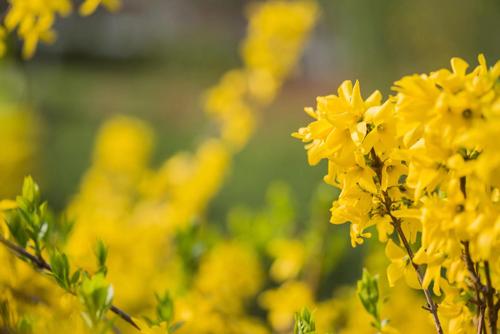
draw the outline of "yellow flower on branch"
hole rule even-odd
[[[66,17],[71,13],[73,5],[71,0],[9,0],[9,6],[3,22],[7,31],[11,32],[17,29],[17,34],[24,42],[22,52],[23,58],[31,58],[34,54],[39,42],[51,43],[55,40],[56,34],[53,27],[57,17]],[[121,0],[85,0],[80,9],[81,15],[89,15],[93,13],[101,3],[110,10],[117,10],[120,6]],[[0,32],[0,39],[3,43],[5,33],[3,29]],[[5,46],[1,43],[0,52],[1,56],[4,52]]]
[[[409,286],[415,289],[421,289],[421,287],[417,277],[417,275],[412,265],[411,260],[409,256],[403,249],[398,246],[390,239],[389,239],[386,245],[385,252],[386,256],[390,259],[391,263],[389,265],[387,269],[387,275],[389,284],[392,288],[398,280],[403,277]]]

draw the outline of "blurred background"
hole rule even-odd
[[[178,150],[193,148],[212,129],[201,109],[201,94],[226,71],[239,65],[239,42],[246,33],[245,8],[249,1],[181,0],[125,0],[121,11],[112,14],[102,9],[87,19],[74,15],[57,23],[58,38],[54,45],[41,45],[34,59],[25,62],[19,59],[17,46],[0,64],[0,97],[2,101],[0,128],[1,132],[13,131],[15,140],[2,144],[3,156],[25,160],[22,168],[2,174],[2,196],[12,196],[20,187],[23,174],[34,174],[53,207],[63,209],[77,190],[81,177],[91,162],[94,139],[102,122],[115,114],[131,115],[147,121],[155,129],[156,143],[153,166]],[[321,0],[321,20],[310,40],[300,67],[292,76],[277,99],[260,117],[257,131],[246,148],[236,156],[234,165],[222,189],[208,208],[208,216],[213,221],[221,223],[232,206],[241,205],[258,208],[266,204],[265,191],[273,180],[281,180],[290,185],[298,217],[306,221],[313,194],[322,180],[327,165],[309,168],[302,144],[289,135],[308,121],[303,106],[315,106],[315,96],[333,93],[344,79],[360,79],[364,96],[378,88],[387,96],[393,81],[406,74],[425,72],[447,66],[451,56],[461,56],[473,64],[481,51],[492,64],[500,55],[500,44],[493,39],[500,35],[500,1],[494,0],[397,1]],[[1,115],[12,105],[32,111],[34,118],[7,119]],[[331,230],[342,228],[328,225]],[[335,195],[331,189],[329,195],[333,199]]]

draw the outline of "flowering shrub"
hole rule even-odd
[[[16,30],[18,35],[24,42],[22,53],[23,57],[28,58],[32,57],[39,42],[52,43],[55,39],[56,33],[53,28],[55,21],[58,16],[65,17],[71,13],[73,5],[72,0],[8,0],[9,6],[5,15],[2,20],[3,26],[0,26],[0,55],[4,54],[6,50],[5,39],[8,32],[12,32]],[[119,8],[121,4],[121,0],[84,0],[79,7],[79,14],[86,16],[92,14],[97,8],[101,4],[110,10],[115,10]]]
[[[118,331],[122,332],[169,333],[176,331],[188,333],[251,333],[266,332],[265,326],[247,312],[247,305],[263,288],[261,258],[253,246],[234,240],[227,240],[215,229],[205,236],[201,234],[206,206],[220,187],[234,154],[245,145],[251,133],[256,112],[270,103],[297,62],[317,15],[316,3],[309,1],[269,1],[249,8],[249,36],[242,43],[243,66],[224,75],[220,83],[206,91],[204,109],[220,126],[220,132],[203,140],[193,153],[181,152],[169,158],[156,170],[148,166],[154,140],[151,129],[141,121],[123,116],[113,118],[103,126],[97,138],[92,165],[84,176],[79,190],[69,205],[66,215],[73,220],[55,219],[45,203],[40,200],[38,186],[28,177],[24,188],[36,193],[36,201],[25,192],[15,201],[2,201],[5,224],[2,235],[4,246],[0,253],[9,264],[1,273],[3,310],[1,328],[8,332],[66,333],[70,330],[75,333]],[[294,277],[300,269],[285,270],[273,269],[279,277]],[[89,245],[96,244],[96,240],[104,240],[105,246],[97,241],[96,257],[89,256]],[[24,13],[31,15],[18,19],[35,20],[39,13]],[[247,272],[239,279],[241,263],[245,263]],[[33,46],[25,45],[25,54],[30,55]],[[29,209],[24,208],[25,197],[29,199]],[[54,7],[47,17],[62,9]],[[169,294],[162,291],[171,291],[175,299],[175,305]],[[16,261],[13,253],[28,263]],[[27,297],[17,299],[19,290]],[[40,273],[53,278],[51,283]],[[60,286],[60,290],[54,290],[54,283]],[[34,217],[25,217],[25,210]],[[118,322],[111,314],[123,320]],[[29,282],[30,289],[23,288]]]
[[[318,6],[314,0],[271,0],[248,6],[248,33],[241,45],[242,66],[224,73],[219,82],[204,93],[202,109],[217,126],[215,133],[204,136],[192,151],[177,152],[153,168],[150,162],[155,143],[153,131],[146,123],[132,117],[116,116],[104,123],[97,135],[91,163],[63,215],[53,212],[32,177],[26,177],[19,197],[0,201],[0,259],[0,332],[11,333],[293,333],[297,334],[336,333],[497,333],[499,304],[499,220],[500,152],[495,142],[500,130],[500,62],[489,69],[482,55],[478,67],[468,73],[465,61],[454,57],[451,69],[401,78],[394,86],[395,95],[384,101],[378,90],[363,100],[358,82],[344,81],[336,94],[318,98],[316,108],[305,108],[314,121],[293,135],[305,142],[310,165],[328,160],[326,183],[337,188],[320,186],[311,200],[310,216],[303,222],[295,213],[293,195],[285,183],[273,183],[265,193],[266,203],[261,209],[238,206],[228,212],[226,222],[219,227],[206,216],[207,208],[225,180],[234,156],[245,147],[258,123],[257,114],[270,105],[295,67],[318,17]],[[32,56],[39,41],[52,41],[54,19],[71,11],[70,0],[11,0],[0,35],[15,30],[24,41],[23,56]],[[12,112],[0,122],[0,139],[15,150],[0,154],[0,177],[28,167],[36,147],[34,115]],[[356,287],[331,285],[345,271],[341,264],[352,259],[345,236],[324,223],[333,198],[330,221],[335,224],[349,223],[351,246],[365,244],[369,252],[363,263],[372,272],[387,271],[387,278],[364,271]],[[89,15],[101,4],[113,10],[119,6],[119,0],[85,0],[80,7],[81,15]],[[384,248],[366,241],[375,229]],[[2,185],[8,189],[13,179],[6,176]]]
[[[367,229],[373,226],[377,229],[379,240],[386,243],[386,254],[391,262],[387,270],[390,286],[403,276],[410,287],[423,289],[426,300],[425,308],[432,314],[437,332],[441,334],[446,327],[450,333],[475,332],[481,333],[488,328],[490,333],[496,333],[498,312],[500,305],[498,293],[500,273],[497,253],[499,245],[498,225],[500,221],[498,195],[499,157],[498,146],[494,143],[500,132],[500,86],[498,82],[500,74],[500,61],[488,69],[484,56],[479,55],[479,66],[467,73],[468,63],[456,57],[451,60],[452,70],[443,69],[427,74],[408,76],[396,81],[393,88],[397,94],[384,101],[378,90],[363,100],[358,82],[345,81],[338,89],[338,95],[318,97],[316,110],[306,107],[306,112],[316,120],[293,135],[306,142],[309,164],[315,164],[325,158],[328,162],[328,173],[325,177],[325,182],[341,189],[341,194],[331,209],[331,222],[335,224],[350,222],[350,235],[353,248],[372,235]]]

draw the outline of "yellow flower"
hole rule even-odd
[[[415,264],[425,264],[427,265],[422,283],[422,287],[425,289],[429,288],[431,282],[433,282],[433,291],[437,296],[441,296],[441,283],[442,279],[441,274],[442,263],[444,258],[442,254],[430,254],[426,252],[424,248],[420,248],[415,255],[414,260]]]
[[[17,207],[17,205],[16,201],[12,200],[0,200],[0,212],[3,211],[5,211],[13,209]]]
[[[30,58],[34,55],[37,45],[40,41],[47,43],[51,43],[55,40],[56,34],[53,28],[57,16],[66,17],[72,12],[72,4],[70,0],[9,0],[10,6],[5,16],[4,24],[8,32],[16,30],[20,38],[24,40],[22,53],[24,58]],[[101,3],[110,10],[118,9],[121,3],[121,0],[85,0],[80,9],[81,15],[90,15]],[[0,56],[4,54],[5,48],[3,44],[4,34],[3,29],[0,33],[0,39],[2,43],[0,47]]]
[[[263,273],[255,251],[245,245],[234,242],[224,242],[218,244],[202,261],[194,283],[195,288],[208,298],[216,305],[218,309],[225,310],[225,314],[238,314],[241,310],[244,301],[257,292],[261,286]],[[244,263],[244,268],[240,265]]]
[[[477,330],[477,326],[474,322],[474,315],[466,304],[466,302],[458,289],[453,287],[446,283],[442,286],[445,293],[444,300],[439,305],[439,315],[447,321],[447,332],[451,334],[463,334],[472,333]]]
[[[351,222],[350,229],[351,243],[352,247],[363,243],[363,238],[368,238],[372,235],[364,230],[375,223],[370,221],[370,217],[369,214],[372,208],[372,196],[368,193],[359,189],[358,190],[349,192],[343,191],[338,200],[334,201],[331,210],[331,217],[330,222],[333,224],[343,224],[347,222]]]
[[[287,239],[277,239],[271,241],[268,247],[268,251],[273,258],[275,259],[271,266],[270,271],[271,277],[277,281],[284,281],[290,279],[296,278],[303,266],[306,260],[306,251],[303,242],[299,240]]]
[[[300,139],[304,142],[311,142],[307,145],[309,164],[315,164],[325,158],[333,159],[341,157],[345,154],[352,155],[353,151],[351,150],[352,142],[360,144],[366,134],[366,126],[361,122],[365,111],[369,108],[380,104],[381,96],[380,92],[376,91],[364,101],[361,96],[359,82],[356,82],[353,86],[351,81],[344,81],[338,89],[338,95],[331,95],[317,98],[317,106],[316,111],[309,107],[305,109],[308,114],[316,120],[292,135]],[[346,159],[339,159],[343,161]]]
[[[133,175],[141,172],[147,164],[149,159],[152,147],[152,139],[153,137],[151,129],[142,122],[132,118],[123,116],[117,116],[106,122],[102,128],[98,136],[94,156],[95,163],[101,168],[111,173],[127,172]]]
[[[390,286],[395,286],[395,283],[403,276],[407,284],[411,287],[415,289],[421,289],[415,269],[412,265],[411,260],[408,254],[391,240],[389,239],[386,245],[385,252],[386,256],[390,259],[391,263],[389,265],[387,269],[387,275]]]
[[[364,121],[369,124],[372,128],[363,140],[362,145],[363,151],[366,155],[373,148],[378,156],[384,159],[398,146],[396,128],[396,119],[394,113],[394,107],[392,101],[387,101],[382,105],[369,108],[364,115]]]
[[[121,5],[121,0],[85,0],[80,6],[79,11],[80,15],[85,16],[91,15],[97,8],[101,4],[105,6],[108,10],[113,11],[115,11],[119,9]]]
[[[384,161],[382,170],[381,187],[382,190],[385,191],[392,187],[396,187],[400,188],[400,185],[405,182],[402,182],[401,177],[408,174],[408,169],[406,165],[396,160],[388,159]],[[405,189],[402,189],[404,193]]]
[[[249,8],[249,35],[242,44],[241,53],[246,68],[253,72],[261,73],[260,75],[273,83],[267,85],[268,91],[259,92],[253,97],[262,98],[261,102],[269,102],[274,94],[273,88],[277,88],[296,63],[300,50],[303,46],[306,36],[313,26],[318,16],[318,5],[312,1],[296,1],[270,0]]]
[[[288,281],[276,289],[263,292],[259,298],[259,302],[264,309],[268,310],[268,318],[274,330],[278,332],[289,331],[293,328],[294,314],[299,311],[304,307],[311,307],[313,304],[313,299],[312,292],[308,286],[305,283],[297,281]]]
[[[56,15],[67,16],[71,10],[71,2],[67,0],[10,0],[11,7],[6,14],[4,21],[5,26],[9,32],[17,29],[19,36],[24,39],[23,54],[24,58],[30,58],[34,53],[39,40],[46,42],[53,42],[55,34],[52,28]]]

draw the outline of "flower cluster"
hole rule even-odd
[[[116,291],[114,299],[118,305],[137,314],[151,313],[156,303],[151,292],[169,290],[175,297],[176,321],[186,322],[180,329],[172,328],[171,317],[150,321],[134,319],[145,333],[170,333],[176,330],[186,333],[266,333],[266,326],[246,312],[249,299],[255,297],[263,287],[258,277],[263,276],[261,262],[254,248],[241,242],[224,242],[216,229],[203,224],[206,220],[205,209],[220,187],[229,168],[232,156],[246,144],[251,133],[255,113],[273,100],[281,85],[298,61],[305,41],[313,27],[316,17],[316,4],[312,1],[267,1],[254,6],[249,17],[251,22],[247,40],[258,41],[252,44],[266,59],[250,66],[245,59],[242,67],[225,74],[220,82],[206,93],[204,109],[222,127],[219,134],[205,137],[193,151],[178,152],[164,160],[157,169],[149,166],[154,141],[151,128],[144,123],[130,117],[118,116],[105,123],[97,137],[91,166],[84,175],[78,192],[72,199],[67,209],[67,215],[75,220],[63,249],[70,260],[88,269],[93,265],[88,256],[88,248],[96,239],[105,240],[109,251],[107,258],[107,278]],[[38,312],[33,312],[34,307],[21,300],[13,304],[9,309],[33,316],[37,323],[31,327],[37,330],[40,322],[47,326],[61,321],[61,329],[53,329],[52,333],[65,332],[67,323],[82,333],[87,332],[78,314],[78,308],[72,308],[71,316],[64,321],[51,317],[41,320]],[[291,60],[278,74],[274,69],[276,60],[284,49]],[[285,270],[279,268],[272,270],[282,277],[294,277],[299,269]],[[134,332],[134,328],[118,320],[116,326],[123,333]],[[37,274],[29,269],[21,273],[28,280],[38,281]],[[273,87],[272,95],[267,89],[264,98],[260,89],[269,85],[271,79]],[[0,279],[11,277],[17,269],[7,273],[0,270]],[[210,236],[199,237],[201,226],[210,231]],[[262,15],[275,17],[271,22],[260,23]],[[46,303],[52,307],[59,299],[59,294]],[[299,20],[294,23],[287,18],[292,14]],[[296,29],[294,34],[286,33],[292,25]],[[294,258],[280,261],[287,266]],[[271,225],[267,223],[265,228],[268,232]]]
[[[354,247],[372,234],[366,230],[375,225],[380,240],[387,243],[386,252],[391,261],[387,274],[391,283],[404,276],[410,286],[420,286],[424,289],[429,309],[433,315],[438,332],[442,332],[439,316],[445,319],[450,333],[461,333],[468,328],[489,326],[493,333],[497,325],[498,299],[496,292],[500,285],[500,263],[497,254],[500,245],[499,168],[499,149],[495,141],[500,133],[500,62],[488,69],[484,56],[479,55],[479,66],[468,73],[468,63],[456,57],[451,60],[451,70],[443,69],[431,73],[404,77],[393,85],[396,95],[383,102],[380,92],[376,91],[365,100],[361,96],[359,83],[343,82],[337,94],[318,98],[316,110],[306,107],[306,112],[316,120],[293,135],[307,143],[309,163],[314,165],[323,159],[328,160],[328,173],[325,177],[326,182],[341,189],[341,195],[331,209],[331,222],[337,224],[351,222],[350,235]],[[433,294],[438,295],[445,294],[439,314],[428,287],[432,285]]]
[[[72,4],[71,0],[9,0],[9,7],[3,21],[4,27],[0,27],[0,56],[5,52],[5,44],[6,31],[11,32],[17,30],[17,34],[24,42],[22,54],[26,58],[32,57],[39,42],[50,43],[54,41],[56,33],[53,28],[56,18],[68,16],[72,10]],[[119,8],[121,3],[120,0],[85,0],[80,6],[80,14],[85,16],[93,13],[97,8],[101,4],[111,10],[115,10]]]
[[[249,18],[248,36],[242,41],[242,52],[243,64],[242,68],[230,71],[224,75],[219,83],[206,93],[205,110],[221,124],[221,137],[233,150],[237,150],[244,146],[252,133],[255,126],[255,111],[269,104],[275,97],[284,81],[296,65],[308,36],[316,21],[318,9],[317,4],[313,1],[306,0],[294,1],[272,0],[250,7]]]

